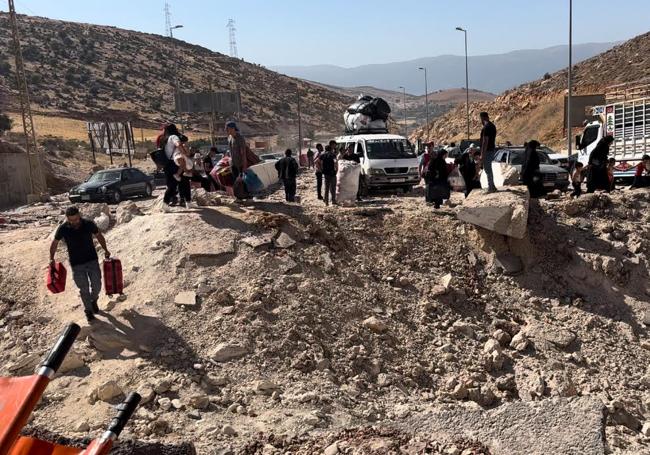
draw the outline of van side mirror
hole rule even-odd
[[[582,136],[580,135],[576,135],[575,139],[575,143],[576,149],[580,150],[582,148],[581,145]]]

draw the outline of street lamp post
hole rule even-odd
[[[406,106],[406,94],[405,87],[401,86],[399,88],[403,90],[403,109],[404,125],[405,137],[408,137],[407,121]]]
[[[424,72],[425,82],[425,95],[426,115],[426,121],[427,127],[428,129],[429,121],[429,115],[428,94],[428,87],[427,68],[425,67],[420,67],[417,69],[425,71]]]
[[[174,57],[174,87],[175,93],[174,97],[175,111],[180,119],[181,113],[179,112],[180,102],[180,91],[178,75],[178,59]],[[173,47],[174,41],[173,30],[183,28],[183,25],[169,26],[169,35]],[[182,118],[181,120],[181,132],[183,130]]]
[[[467,34],[467,30],[460,27],[456,27],[456,30],[464,33],[465,49],[465,55],[466,89],[466,106],[467,128],[467,139],[469,142],[470,136],[470,126],[469,103],[469,97],[468,66],[468,47]]]
[[[573,141],[571,135],[571,97],[573,86],[572,68],[573,64],[573,0],[569,0],[569,67],[567,84],[569,89],[567,94],[566,103],[566,121],[567,151],[568,155],[567,162],[571,167],[571,149],[573,146]]]

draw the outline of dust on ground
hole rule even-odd
[[[225,197],[204,197],[206,207],[163,214],[156,199],[123,202],[119,206],[85,205],[82,210],[93,219],[105,213],[109,220],[107,239],[111,252],[124,262],[125,295],[119,298],[102,295],[99,304],[103,313],[92,327],[84,327],[72,354],[70,368],[51,383],[29,426],[73,438],[99,435],[114,413],[112,406],[131,390],[139,391],[145,400],[123,434],[123,442],[174,445],[191,442],[199,453],[436,453],[477,454],[500,453],[488,442],[444,435],[417,435],[401,425],[408,417],[448,405],[495,410],[512,402],[591,396],[602,401],[607,417],[604,437],[610,453],[641,453],[650,449],[644,424],[650,419],[649,264],[649,191],[623,191],[609,195],[587,195],[574,202],[566,198],[531,202],[527,238],[516,241],[458,221],[455,206],[436,211],[422,204],[421,189],[406,195],[380,193],[353,207],[325,207],[313,195],[313,175],[304,173],[299,177],[300,204],[284,204],[282,190],[275,191],[240,206]],[[50,237],[68,203],[62,199],[5,213],[0,235],[0,363],[5,374],[29,374],[67,321],[83,322],[83,312],[72,281],[63,294],[49,295],[42,284]],[[522,270],[506,271],[495,258],[505,251],[520,257]],[[175,303],[180,292],[195,292],[196,301]],[[463,203],[457,193],[452,202]]]

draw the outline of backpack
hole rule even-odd
[[[336,173],[335,157],[333,153],[330,152],[323,154],[320,158],[322,165],[322,174],[330,176],[337,174]]]

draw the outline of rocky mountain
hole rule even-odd
[[[241,119],[250,130],[261,132],[294,129],[297,121],[297,94],[299,90],[302,100],[303,127],[338,132],[342,125],[341,113],[350,100],[345,96],[317,85],[275,73],[262,67],[175,39],[112,27],[77,23],[20,15],[19,22],[24,60],[34,108],[37,112],[55,116],[83,119],[137,119],[146,125],[155,126],[162,120],[172,118],[175,78],[182,91],[205,91],[210,79],[215,90],[241,90],[242,100]],[[17,110],[13,56],[8,45],[0,48],[0,90],[9,110]],[[0,41],[11,43],[8,15],[0,12]],[[206,128],[208,115],[190,117],[192,126]]]
[[[346,68],[330,65],[304,66],[284,66],[270,67],[275,71],[304,79],[337,86],[350,87],[362,85],[370,85],[384,89],[393,89],[402,85],[411,93],[424,94],[424,82],[422,72],[416,71],[418,67],[429,67],[428,78],[430,90],[451,89],[465,84],[465,56],[444,55],[401,62],[368,65]],[[476,89],[494,93],[498,93],[526,82],[542,77],[545,73],[559,70],[565,66],[567,61],[567,46],[562,45],[542,49],[513,51],[509,53],[469,57],[470,77],[470,86]],[[617,43],[590,43],[574,45],[574,61],[578,62],[589,58],[613,47]]]
[[[507,91],[491,102],[472,103],[471,108],[471,130],[476,136],[480,130],[478,115],[481,111],[489,111],[499,130],[498,142],[504,142],[508,140],[514,143],[522,143],[527,139],[535,138],[551,146],[563,147],[566,136],[563,125],[563,100],[566,93],[567,77],[567,68]],[[634,83],[646,78],[650,70],[650,32],[636,37],[605,52],[575,65],[573,69],[575,94],[594,94],[606,92],[608,87],[619,84]],[[465,108],[460,106],[432,122],[426,127],[418,130],[413,134],[413,139],[424,138],[440,141],[458,139],[464,137],[466,126]]]

